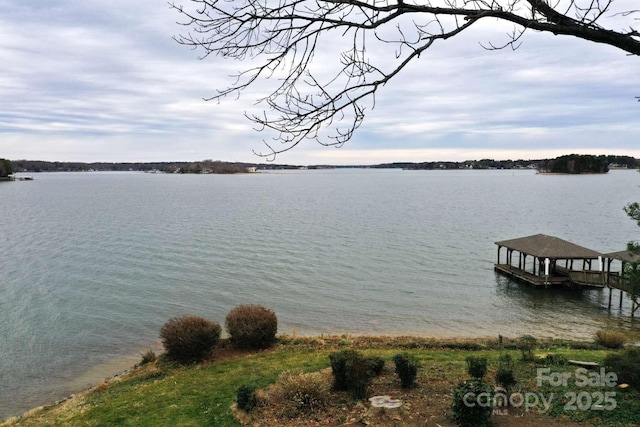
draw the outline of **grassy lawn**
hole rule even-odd
[[[238,387],[248,383],[262,389],[273,383],[281,372],[295,368],[311,373],[329,367],[329,354],[339,349],[356,348],[364,353],[379,356],[388,361],[400,351],[407,351],[419,358],[422,363],[421,383],[444,381],[451,390],[457,382],[467,377],[465,359],[469,356],[488,358],[490,368],[487,380],[492,382],[500,351],[495,344],[488,340],[440,342],[415,338],[362,338],[340,337],[294,339],[285,337],[272,349],[255,353],[236,353],[227,348],[222,350],[210,361],[204,364],[185,367],[163,363],[157,363],[137,368],[129,374],[99,386],[62,403],[33,411],[23,417],[5,422],[1,426],[224,426],[240,426],[231,409]],[[564,395],[572,391],[594,393],[604,390],[598,387],[577,389],[571,381],[566,387],[536,386],[536,369],[541,366],[534,363],[516,362],[515,369],[520,389],[540,393],[553,393],[557,397],[551,410],[552,414],[568,416],[577,421],[595,425],[626,426],[640,423],[640,400],[637,392],[615,389],[617,408],[613,411],[566,411]],[[556,341],[535,352],[560,354],[568,359],[601,362],[609,351],[594,348],[578,349]],[[509,354],[517,361],[520,357],[520,350],[508,346],[500,352]],[[566,372],[571,376],[576,366],[553,367],[553,372]]]

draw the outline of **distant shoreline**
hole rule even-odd
[[[586,172],[578,173],[558,172],[537,172],[536,175],[606,175],[610,172]],[[626,169],[623,168],[619,169],[615,169],[618,170],[633,170],[631,169]]]
[[[484,159],[479,160],[447,161],[397,162],[373,164],[344,164],[340,165],[322,164],[301,165],[291,164],[244,162],[228,162],[215,160],[189,161],[150,162],[64,162],[20,159],[11,161],[14,172],[50,172],[59,171],[63,172],[82,171],[155,171],[173,173],[205,173],[209,171],[213,173],[240,173],[249,167],[257,171],[282,170],[351,169],[355,168],[364,169],[436,170],[528,170],[547,169],[541,165],[549,165],[550,159],[506,160]],[[637,169],[640,164],[640,159],[636,159],[630,156],[607,155],[597,157],[612,169]],[[596,156],[568,155],[579,158]]]

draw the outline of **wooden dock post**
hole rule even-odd
[[[609,294],[608,305],[608,309],[611,309],[612,297],[612,293],[613,289],[609,286]]]
[[[620,295],[619,308],[622,309],[623,299],[623,292],[624,291],[620,290]]]

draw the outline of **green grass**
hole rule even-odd
[[[61,404],[34,411],[21,418],[1,425],[20,426],[178,426],[239,426],[230,409],[240,385],[252,385],[258,388],[263,388],[273,383],[281,372],[295,368],[310,372],[329,367],[329,353],[344,348],[345,337],[334,342],[314,339],[290,341],[278,345],[275,349],[219,361],[213,360],[207,364],[184,367],[163,365],[161,361],[138,368],[131,374]],[[387,342],[369,342],[369,344],[358,343],[358,347],[364,354],[380,356],[389,362],[396,353],[407,351],[418,358],[426,370],[437,370],[454,383],[466,377],[466,358],[470,356],[487,358],[489,365],[488,380],[492,382],[500,351],[480,345],[481,350],[431,348],[421,345],[414,348],[405,344],[395,348]],[[555,405],[552,412],[557,415],[564,413],[579,421],[590,420],[605,425],[620,426],[639,421],[640,405],[637,392],[625,392],[619,391],[618,410],[594,415],[593,411],[567,414],[561,405]],[[520,362],[520,350],[502,350],[513,357],[518,381],[523,390],[560,393],[567,391],[561,388],[537,388],[535,379],[537,364]],[[559,348],[551,347],[536,352],[560,354],[568,358],[601,362],[608,352],[603,350]],[[553,370],[576,370],[571,365]]]
[[[308,371],[319,370],[329,366],[328,351],[303,350],[294,352],[285,349],[280,351],[259,353],[206,366],[198,366],[171,368],[160,377],[154,377],[153,367],[142,367],[128,378],[109,384],[106,388],[93,391],[85,397],[79,407],[67,404],[69,410],[63,410],[62,405],[47,408],[22,419],[14,425],[19,426],[171,426],[240,426],[229,409],[234,400],[237,388],[244,384],[252,384],[262,388],[273,382],[284,369],[299,368]]]

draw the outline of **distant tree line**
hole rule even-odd
[[[602,166],[615,167],[637,168],[640,164],[638,160],[629,156],[581,156],[573,154],[568,156],[562,156],[555,159],[533,160],[496,160],[492,159],[470,160],[459,162],[404,162],[386,163],[375,165],[315,165],[305,166],[269,163],[258,164],[254,163],[227,162],[208,160],[193,162],[108,163],[104,162],[89,163],[75,162],[55,162],[24,160],[17,160],[9,163],[9,168],[13,162],[13,172],[66,172],[89,171],[157,171],[169,173],[209,173],[222,174],[245,173],[250,167],[259,170],[281,170],[307,168],[312,169],[367,168],[395,168],[409,170],[472,169],[515,169],[564,170],[558,173],[587,173],[598,163],[601,168],[595,170],[602,170]],[[601,159],[588,166],[589,161],[581,157]],[[564,158],[570,158],[574,161],[565,161]],[[0,165],[0,174],[2,170]]]
[[[609,170],[609,165],[614,163],[620,165],[619,161],[627,161],[620,157],[600,155],[601,156],[571,154],[540,162],[539,167],[540,172],[574,174],[597,173],[607,173]]]
[[[640,167],[640,159],[636,159],[633,157],[628,156],[624,156],[606,155],[605,158],[610,167],[624,167],[628,168],[633,169]]]
[[[504,160],[483,159],[479,160],[469,160],[461,162],[435,162],[407,163],[401,164],[403,169],[412,170],[417,170],[456,169],[522,169],[530,168],[534,169],[537,167],[539,160]]]
[[[11,161],[10,161],[6,159],[0,158],[0,178],[7,178],[8,176],[13,174],[13,169]]]
[[[144,171],[157,170],[171,163],[118,163],[98,162],[94,163],[72,162],[55,162],[32,160],[16,160],[12,162],[16,172],[70,172],[93,171]]]
[[[450,169],[528,169],[536,169],[540,160],[504,160],[482,159],[480,160],[470,160],[459,162],[444,161],[415,163],[409,162],[403,162],[377,165],[376,168],[401,168],[407,170],[427,170]]]
[[[199,162],[158,162],[144,163],[140,162],[128,163],[113,163],[97,162],[93,163],[73,162],[55,162],[24,160],[12,161],[15,172],[76,172],[97,171],[101,172],[106,171],[141,171],[145,172],[156,171],[171,173],[237,173],[246,172],[248,167],[254,167],[257,165],[244,163],[233,163],[207,160]]]
[[[171,173],[209,174],[227,174],[244,173],[248,172],[248,168],[255,167],[255,165],[243,163],[234,163],[209,160],[205,160],[201,162],[190,162],[178,164],[171,164],[159,169],[164,172]]]
[[[634,169],[640,166],[639,160],[629,156],[606,155],[600,156],[583,156],[573,154],[552,159],[526,160],[496,160],[492,159],[470,160],[459,162],[430,162],[414,163],[406,162],[383,164],[373,166],[379,168],[400,168],[408,170],[466,169],[535,169],[547,171],[552,168],[560,173],[597,173],[589,170],[601,171],[605,173],[611,167],[629,168]]]

